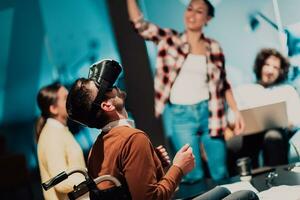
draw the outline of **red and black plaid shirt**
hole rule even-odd
[[[133,25],[137,31],[144,39],[153,41],[158,47],[158,54],[156,62],[157,69],[154,82],[155,86],[155,115],[158,117],[163,112],[165,105],[169,100],[171,88],[186,58],[190,51],[189,45],[187,41],[187,37],[185,33],[178,33],[177,31],[170,29],[162,29],[156,25],[143,20],[140,20]],[[226,78],[225,65],[225,59],[220,45],[214,40],[207,38],[203,34],[202,36],[206,43],[207,52],[206,57],[208,69],[207,75],[208,79],[209,95],[209,127],[210,135],[214,137],[221,136],[227,125],[227,122],[225,116],[225,90],[230,89],[230,85]]]

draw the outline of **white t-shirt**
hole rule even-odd
[[[188,54],[188,55],[171,89],[170,98],[170,102],[174,104],[189,105],[195,104],[208,99],[209,95],[207,79],[207,66],[206,57],[203,55]]]

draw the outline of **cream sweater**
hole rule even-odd
[[[49,118],[46,123],[40,135],[37,148],[38,154],[39,165],[42,183],[55,176],[63,171],[76,168],[84,168],[86,167],[83,154],[81,148],[74,138],[70,131],[65,126],[55,119]],[[67,199],[67,193],[73,190],[73,186],[78,184],[85,180],[82,174],[75,173],[77,174],[72,174],[69,178],[58,184],[55,187],[43,192],[45,200],[60,200]]]

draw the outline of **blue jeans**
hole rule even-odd
[[[172,129],[171,141],[177,152],[184,144],[189,143],[193,150],[195,157],[196,165],[194,169],[189,173],[185,176],[185,180],[191,182],[196,181],[204,177],[204,173],[202,165],[200,149],[200,143],[202,143],[204,147],[206,154],[207,158],[208,166],[211,176],[215,180],[219,180],[227,177],[226,156],[226,145],[224,139],[220,138],[214,138],[210,137],[208,127],[209,112],[208,111],[208,101],[203,101],[199,103],[194,105],[180,105],[172,104],[170,107],[171,111]]]

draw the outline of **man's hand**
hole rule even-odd
[[[166,149],[161,145],[155,148],[157,154],[159,158],[162,163],[163,168],[170,166],[171,160],[170,162],[170,158]]]
[[[173,160],[173,165],[177,166],[182,169],[184,175],[191,171],[195,166],[195,159],[194,155],[192,151],[192,148],[188,145],[190,144],[185,144],[176,154]]]

